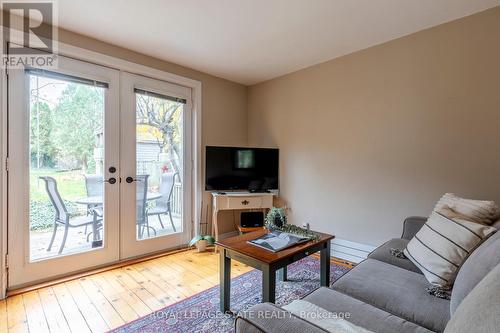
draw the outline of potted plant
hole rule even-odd
[[[270,230],[279,229],[283,228],[287,223],[286,211],[285,208],[280,208],[274,207],[269,210],[265,220],[265,224],[266,228]]]
[[[215,241],[215,240],[212,236],[208,235],[197,235],[189,242],[189,246],[191,247],[195,244],[198,252],[203,252],[206,250],[206,246],[209,245],[214,245]]]

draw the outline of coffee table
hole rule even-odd
[[[335,236],[318,232],[319,240],[302,243],[275,253],[247,243],[247,241],[257,238],[269,232],[266,230],[261,230],[217,241],[216,244],[220,251],[220,309],[223,313],[230,311],[230,279],[231,261],[232,259],[260,270],[263,272],[263,278],[262,301],[275,303],[276,272],[278,272],[278,278],[284,282],[287,278],[287,266],[292,263],[319,251],[320,253],[320,282],[321,286],[329,286],[330,268],[330,242]]]

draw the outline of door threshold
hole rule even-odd
[[[13,289],[7,289],[6,298],[35,290],[78,279],[88,276],[123,267],[138,263],[181,252],[188,251],[190,248],[184,245],[167,250],[150,254],[112,263],[111,264],[71,274],[26,286]]]

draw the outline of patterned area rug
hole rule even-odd
[[[174,304],[168,306],[163,309],[124,325],[112,331],[116,333],[147,332],[155,333],[160,332],[179,333],[210,332],[225,333],[234,332],[234,316],[223,314],[219,311],[219,285]],[[276,305],[283,305],[301,297],[319,287],[319,274],[320,268],[319,259],[307,257],[288,267],[288,281],[284,282],[277,281],[276,300]],[[253,270],[231,280],[231,310],[236,313],[247,309],[261,302],[262,274],[259,270]],[[331,284],[350,269],[332,263],[330,280]]]

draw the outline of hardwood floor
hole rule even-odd
[[[103,332],[119,326],[214,286],[219,283],[219,256],[212,252],[198,253],[194,251],[185,251],[73,280],[10,297],[5,300],[0,300],[0,333],[9,332],[29,332],[33,333],[56,332]],[[251,268],[233,261],[231,275],[235,277],[251,270]]]

